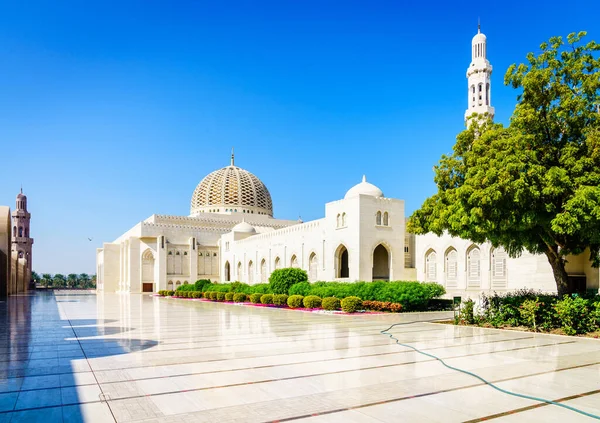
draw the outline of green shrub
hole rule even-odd
[[[263,304],[273,304],[273,294],[263,294],[260,299],[260,302]]]
[[[458,315],[457,314],[457,319],[459,319],[459,323],[468,324],[475,324],[475,304],[472,299],[468,299],[463,302]]]
[[[322,300],[322,308],[325,310],[339,310],[341,306],[341,302],[339,298],[333,297],[327,297]]]
[[[217,292],[217,301],[219,301],[221,302],[225,300],[226,294],[225,292]]]
[[[231,302],[232,300],[233,302],[233,298],[235,294],[233,292],[229,292],[225,294],[225,301]]]
[[[210,294],[210,299],[214,301],[216,301],[217,300],[218,292],[214,291],[211,291]]]
[[[192,294],[193,294],[193,298],[201,298],[202,296],[202,292],[198,291],[193,291]]]
[[[269,284],[271,291],[275,294],[288,294],[290,288],[295,284],[308,281],[308,276],[306,271],[298,268],[285,268],[281,269],[277,269],[272,272],[269,278]]]
[[[302,307],[304,297],[301,295],[292,295],[288,297],[287,303],[290,308],[298,308]]]
[[[260,303],[261,298],[263,294],[261,293],[254,293],[250,295],[250,300],[251,302],[256,304]]]
[[[294,284],[289,290],[289,295],[300,295],[304,296],[309,295],[311,288],[311,284],[308,282],[299,282],[301,283]]]
[[[359,298],[354,296],[350,296],[345,298],[341,300],[341,307],[344,312],[349,313],[353,313],[361,309],[362,305],[362,300]]]
[[[210,301],[211,297],[211,292],[209,291],[205,291],[203,294],[203,295],[205,299],[209,299]]]
[[[236,302],[243,302],[247,301],[247,294],[243,293],[235,293],[233,296],[233,301]]]
[[[168,290],[170,291],[167,291],[167,295],[169,296],[173,296],[175,293],[176,292],[172,290]]]
[[[194,290],[196,291],[203,292],[207,289],[204,288],[212,283],[211,282],[210,279],[199,279],[201,280],[197,280],[194,284]]]
[[[530,327],[537,331],[537,314],[540,308],[540,303],[538,297],[534,300],[530,299],[525,300],[520,308],[520,312],[521,316],[526,323],[528,327]]]
[[[277,294],[273,295],[273,304],[281,306],[283,306],[287,305],[288,295],[284,294]]]
[[[314,295],[310,295],[306,297],[304,297],[303,302],[304,307],[307,308],[311,309],[320,308],[322,303],[322,299],[319,297]]]
[[[554,304],[554,308],[561,323],[561,327],[567,335],[581,334],[594,331],[598,328],[593,315],[595,313],[590,313],[595,307],[590,300],[579,297],[574,298],[569,296],[565,296]]]

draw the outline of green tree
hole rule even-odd
[[[505,83],[521,91],[508,127],[493,123],[486,117],[474,116],[468,128],[459,134],[451,155],[442,157],[435,169],[435,181],[439,191],[427,200],[409,219],[409,230],[418,234],[432,232],[439,235],[444,232],[480,243],[488,241],[495,246],[503,246],[512,257],[517,257],[525,250],[535,254],[545,254],[552,268],[559,295],[573,292],[574,287],[570,286],[565,268],[566,256],[589,250],[593,265],[599,267],[600,235],[600,76],[599,44],[592,41],[584,45],[579,45],[586,32],[568,35],[566,45],[561,37],[554,37],[541,45],[541,53],[537,56],[532,53],[527,55],[527,64],[511,65],[505,75]]]
[[[77,286],[78,280],[78,275],[76,274],[68,274],[67,277],[67,287],[69,288],[73,288]]]
[[[92,288],[96,288],[96,274],[95,274],[91,276],[91,282],[90,280],[91,286]]]
[[[66,286],[66,279],[64,275],[60,274],[55,274],[53,278],[53,286],[61,288]]]
[[[51,274],[45,273],[43,274],[42,275],[42,280],[44,284],[46,289],[47,289],[49,285],[51,286],[53,281],[53,277]]]
[[[81,288],[88,288],[91,286],[89,274],[83,273],[78,276],[78,286]]]
[[[31,276],[31,280],[35,282],[36,284],[41,281],[41,278],[39,274],[36,273],[38,272],[32,271]]]

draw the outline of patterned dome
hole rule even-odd
[[[253,174],[234,165],[233,154],[232,156],[231,165],[215,171],[206,176],[196,187],[191,200],[191,215],[196,215],[200,213],[235,213],[258,214],[273,216],[273,210],[271,196],[266,186]]]

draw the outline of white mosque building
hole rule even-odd
[[[415,236],[406,232],[404,201],[386,197],[380,189],[363,178],[361,182],[348,190],[342,199],[325,204],[324,218],[308,222],[274,219],[272,199],[266,186],[253,174],[235,165],[233,153],[230,165],[211,173],[200,182],[192,194],[190,216],[153,215],[139,223],[112,242],[103,244],[97,251],[97,286],[99,291],[139,293],[169,289],[201,279],[224,282],[239,281],[251,284],[266,282],[272,271],[279,268],[296,267],[306,270],[310,281],[342,281],[403,280],[435,281],[446,287],[448,296],[476,297],[480,292],[507,291],[526,287],[546,291],[555,291],[556,287],[550,266],[545,256],[525,253],[517,259],[509,258],[503,250],[446,235],[439,237],[433,234]],[[467,71],[468,85],[468,107],[465,118],[474,113],[495,113],[491,103],[491,79],[492,67],[487,59],[486,36],[479,31],[472,40],[472,61]],[[584,288],[598,290],[600,271],[592,267],[586,255],[569,258],[567,272]]]

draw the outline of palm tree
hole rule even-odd
[[[97,288],[96,281],[97,278],[95,273],[93,276],[92,274],[91,280],[92,281],[90,281],[93,288]]]
[[[50,274],[46,273],[42,275],[42,279],[45,285],[46,290],[47,289],[50,282],[51,285],[53,278],[54,277]]]
[[[89,288],[90,280],[89,274],[83,273],[78,276],[79,287],[84,288]]]
[[[64,275],[60,274],[55,274],[53,278],[53,285],[56,287],[65,287],[66,283],[66,279]]]
[[[40,275],[36,274],[38,273],[34,271],[32,271],[31,276],[31,281],[33,281],[35,285],[36,284],[39,282],[40,282],[41,278]]]
[[[76,274],[68,274],[67,277],[67,286],[68,288],[72,288],[76,287],[78,280],[78,275]]]

